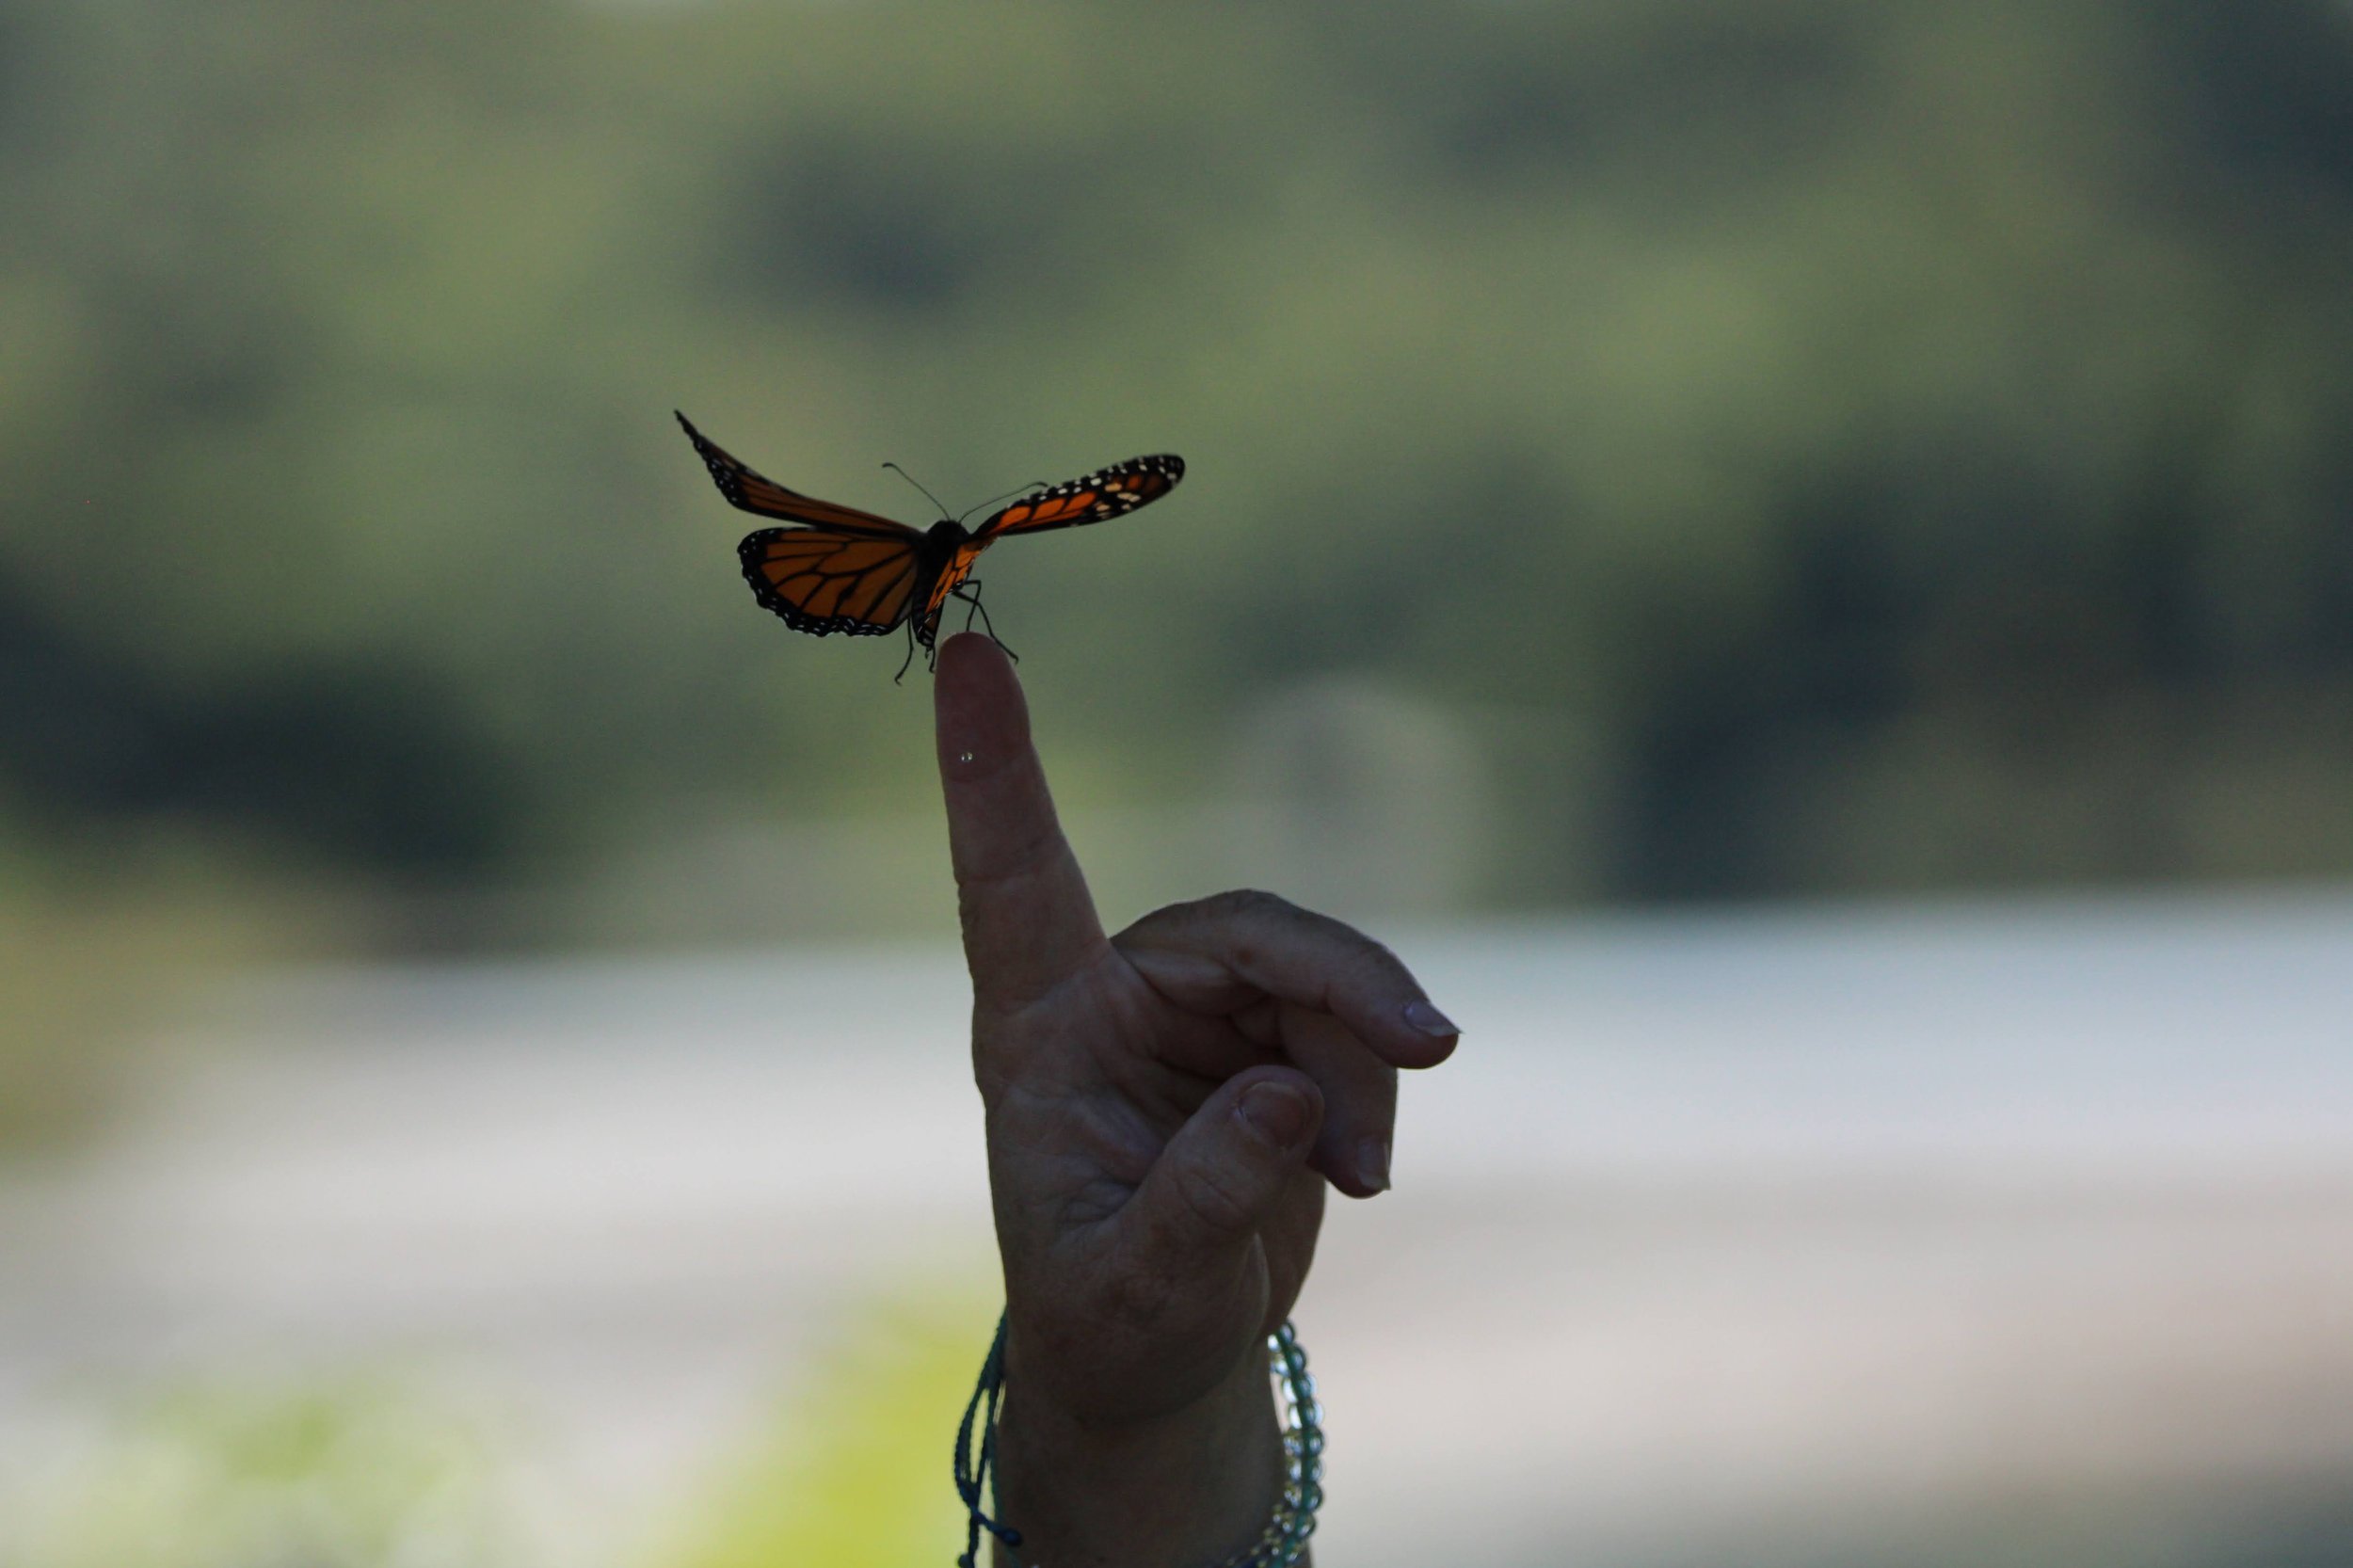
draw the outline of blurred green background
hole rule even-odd
[[[190,984],[266,958],[696,946],[950,929],[920,669],[896,687],[897,642],[806,639],[753,606],[731,550],[751,520],[718,501],[669,411],[793,488],[920,520],[927,505],[878,464],[896,459],[954,506],[1145,451],[1185,456],[1185,487],[1137,519],[994,551],[984,574],[1107,913],[1252,880],[1340,910],[1433,917],[1602,904],[2344,879],[2353,851],[2353,10],[2333,0],[1791,0],[954,6],[505,0],[0,0],[0,1151],[70,1142],[144,1069],[122,1049]],[[188,1509],[230,1508],[246,1451],[298,1493],[340,1453],[439,1422],[366,1389],[192,1398],[120,1453],[178,1443],[224,1469]],[[199,1560],[113,1551],[119,1456],[33,1563]],[[355,1486],[360,1517],[403,1503],[399,1465]],[[790,1560],[720,1533],[689,1562]],[[736,1501],[744,1541],[769,1542],[767,1502]]]
[[[904,1568],[949,1558],[965,1516],[945,1479],[942,1411],[959,1409],[969,1382],[971,1329],[996,1309],[955,1283],[932,1279],[864,1301],[809,1361],[816,1371],[793,1396],[777,1398],[735,1454],[626,1540],[602,1539],[597,1557],[581,1557],[580,1528],[550,1528],[581,1506],[529,1473],[536,1432],[505,1402],[453,1382],[446,1370],[398,1359],[323,1375],[189,1377],[115,1400],[84,1438],[0,1478],[0,1560],[14,1568],[265,1568],[296,1563],[327,1568],[517,1568],[520,1564],[590,1560],[676,1568],[776,1568],[812,1560],[852,1568]]]
[[[1183,802],[1214,788],[1241,713],[1300,681],[1339,674],[1442,710],[1493,796],[1504,843],[1464,891],[1476,905],[2343,872],[2353,866],[2353,27],[2333,3],[1738,4],[1106,6],[53,4],[0,8],[0,821],[12,881],[256,864],[378,887],[572,870],[688,821],[926,811],[922,684],[892,689],[888,648],[796,637],[751,606],[729,550],[747,520],[721,506],[668,417],[674,405],[792,486],[920,520],[926,506],[876,464],[896,458],[955,505],[1145,449],[1186,454],[1188,486],[1147,517],[992,555],[988,584],[1081,802]]]

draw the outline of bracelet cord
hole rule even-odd
[[[980,1533],[984,1529],[1011,1549],[1020,1544],[1021,1533],[989,1517],[983,1510],[983,1496],[995,1462],[999,1405],[1002,1396],[1007,1324],[1002,1312],[971,1400],[965,1410],[956,1437],[953,1472],[956,1489],[968,1511],[968,1537],[965,1551],[957,1560],[958,1568],[977,1568]],[[971,1452],[976,1416],[982,1432],[976,1461]]]
[[[1305,1554],[1321,1501],[1322,1410],[1293,1325],[1287,1319],[1268,1339],[1269,1371],[1283,1384],[1285,1402],[1283,1486],[1266,1527],[1249,1547],[1218,1564],[1216,1568],[1294,1568]],[[995,1462],[998,1414],[1005,1379],[1006,1320],[1001,1313],[996,1335],[958,1431],[954,1459],[954,1483],[968,1512],[968,1539],[957,1568],[979,1568],[980,1533],[985,1530],[1011,1550],[1021,1544],[1021,1533],[984,1513],[982,1500]],[[972,1454],[975,1425],[980,1429],[977,1458]]]

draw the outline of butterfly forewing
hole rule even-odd
[[[818,529],[766,529],[748,535],[738,547],[744,576],[760,603],[798,630],[814,633],[883,634],[905,621],[916,588],[920,535],[895,539],[836,536]]]
[[[1136,457],[1022,498],[990,517],[974,531],[975,538],[987,540],[1011,535],[1084,525],[1122,516],[1168,493],[1184,475],[1184,461],[1173,454]]]
[[[680,412],[677,416],[721,493],[732,505],[756,514],[851,534],[888,538],[920,538],[920,532],[892,520],[800,494],[760,475],[704,437]]]

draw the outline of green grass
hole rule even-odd
[[[533,1568],[551,1560],[517,1486],[530,1459],[528,1435],[502,1411],[427,1374],[393,1368],[275,1379],[187,1377],[125,1400],[88,1437],[0,1474],[0,1568]],[[950,1443],[993,1325],[997,1304],[967,1275],[924,1280],[861,1300],[759,1427],[704,1483],[691,1487],[642,1552],[616,1546],[599,1561],[647,1568],[936,1568],[961,1546],[964,1518],[951,1481]]]
[[[838,1568],[936,1568],[961,1548],[966,1516],[952,1486],[951,1442],[993,1328],[997,1306],[976,1289],[960,1286],[904,1292],[864,1307],[824,1352],[805,1390],[784,1407],[695,1511],[674,1548],[654,1554],[647,1568],[792,1568],[812,1562]]]
[[[0,1561],[13,1568],[370,1568],[428,1563],[440,1568],[513,1568],[519,1534],[499,1495],[501,1442],[478,1418],[402,1379],[367,1375],[280,1384],[212,1380],[183,1384],[124,1411],[98,1441],[83,1451],[60,1455],[11,1490],[0,1528]]]

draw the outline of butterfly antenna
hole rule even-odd
[[[1025,485],[979,504],[955,519],[960,523],[974,512],[1033,490],[1040,490],[1049,488],[1049,482],[1043,480],[1034,480]]]
[[[904,479],[924,495],[940,511],[943,518],[951,517],[945,507],[926,488],[922,486],[895,462],[886,461],[881,466],[896,472]]]

